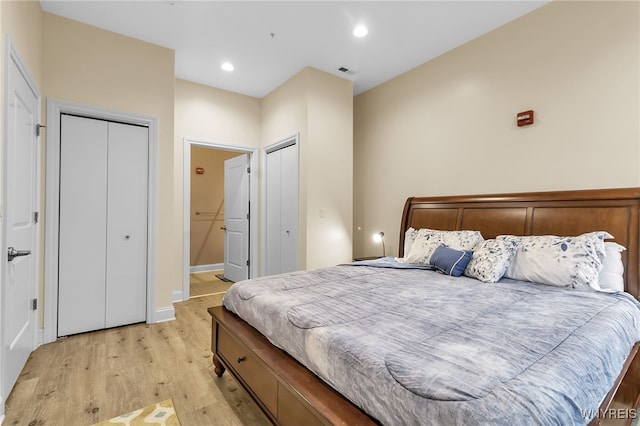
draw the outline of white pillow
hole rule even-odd
[[[489,239],[478,244],[474,249],[472,257],[464,272],[464,275],[489,283],[494,283],[501,279],[509,266],[512,259],[516,252],[519,242],[518,240],[500,239],[501,240]]]
[[[504,276],[513,279],[535,282],[564,287],[587,289],[591,287],[596,288],[598,281],[598,276],[602,268],[602,262],[600,255],[604,253],[603,234],[595,232],[573,237],[551,236],[498,236],[497,239],[519,240],[520,244]]]
[[[606,255],[603,261],[603,266],[599,276],[599,287],[603,289],[610,289],[618,291],[624,291],[624,268],[621,253],[627,249],[623,246],[614,242],[605,242],[604,247]]]
[[[408,254],[405,259],[407,263],[426,265],[428,265],[431,257],[436,248],[443,244],[442,239],[439,233],[429,233],[427,234],[421,234],[417,236]]]
[[[472,250],[476,245],[484,240],[479,231],[446,231],[427,229],[420,229],[417,234],[409,252],[406,256],[405,260],[409,263],[429,265],[431,256],[438,246],[443,245],[456,250]]]
[[[405,259],[407,258],[412,246],[413,246],[414,242],[418,235],[418,230],[417,230],[412,227],[411,227],[405,231],[404,248],[403,254]]]
[[[442,231],[442,240],[444,244],[453,249],[458,250],[472,250],[480,243],[485,240],[484,239],[479,231],[462,230],[460,231]]]

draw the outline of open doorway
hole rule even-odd
[[[257,202],[255,210],[250,209],[250,199],[257,199],[257,184],[250,171],[257,162],[256,150],[229,145],[185,139],[184,152],[184,257],[183,289],[181,300],[213,294],[222,295],[233,282],[255,276],[256,266],[252,260],[257,258],[255,225],[257,216]],[[240,216],[246,221],[245,242],[240,249],[233,245],[237,241],[233,219]],[[245,177],[242,197],[234,183],[237,177],[237,172],[230,172],[230,167],[234,170],[242,170]],[[230,256],[241,251],[241,262],[245,271],[238,274],[237,266],[240,261]],[[238,168],[236,160],[244,161],[244,165]],[[225,272],[225,266],[231,270]]]
[[[190,298],[214,294],[224,293],[233,282],[225,274],[224,266],[225,250],[225,199],[224,195],[225,161],[238,156],[237,152],[195,145],[191,145],[191,153],[190,224],[190,259],[189,263],[190,281]]]

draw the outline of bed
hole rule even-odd
[[[623,284],[627,294],[588,291],[503,279],[491,285],[468,277],[451,278],[435,272],[418,269],[401,270],[364,265],[336,267],[246,281],[235,286],[224,306],[211,308],[213,362],[220,377],[228,368],[275,424],[504,424],[596,424],[614,417],[631,421],[640,398],[640,373],[638,305],[639,227],[640,188],[407,199],[401,220],[399,257],[404,257],[407,229],[478,230],[486,241],[500,236],[554,235],[575,236],[603,229],[616,237],[612,240],[628,249],[620,254],[624,270]],[[490,328],[505,322],[524,325],[523,308],[530,305],[536,317],[519,345],[510,345],[509,328]],[[557,364],[545,364],[548,359],[559,357],[559,366],[570,363],[559,355],[575,346],[580,348],[569,357],[580,367],[556,372]],[[423,280],[427,273],[436,278],[420,300],[410,299],[426,285]],[[407,330],[426,329],[418,341],[399,339]],[[361,358],[356,352],[356,346],[373,346],[373,356]],[[443,347],[462,346],[456,359],[447,358]],[[487,325],[492,334],[479,339],[474,328]],[[463,306],[467,316],[461,315],[453,302],[468,296]],[[395,308],[374,314],[379,306],[390,301]],[[348,332],[334,332],[334,325],[356,326]],[[357,308],[345,309],[331,302],[340,299]],[[343,281],[350,284],[347,292],[333,284]],[[299,331],[288,344],[280,338]],[[291,302],[279,293],[298,294]],[[439,368],[415,369],[408,360],[415,364]],[[393,323],[391,317],[400,315],[405,321]],[[546,326],[551,336],[539,337]],[[450,374],[453,364],[462,374]],[[320,313],[310,311],[315,304],[321,307]],[[251,307],[242,312],[242,299]],[[249,324],[228,309],[241,313]],[[387,383],[373,380],[386,375]],[[469,293],[481,289],[483,297]],[[547,320],[559,312],[567,314]],[[337,364],[339,357],[350,362]],[[274,298],[275,304],[262,303]],[[509,359],[503,352],[514,352]],[[314,275],[321,280],[308,281]]]

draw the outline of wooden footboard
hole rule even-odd
[[[218,306],[207,309],[212,317],[212,351],[216,374],[220,377],[227,368],[255,401],[274,424],[285,426],[341,425],[358,426],[376,425],[378,423],[364,413],[286,353],[270,344],[266,338],[235,315],[222,307]]]

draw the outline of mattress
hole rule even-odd
[[[555,425],[586,424],[594,417],[602,399],[612,386],[634,343],[640,340],[640,304],[628,294],[581,291],[506,279],[490,285],[467,277],[452,278],[433,271],[343,265],[334,267],[253,279],[234,284],[224,298],[223,305],[239,316],[367,413],[386,425],[481,425]]]

